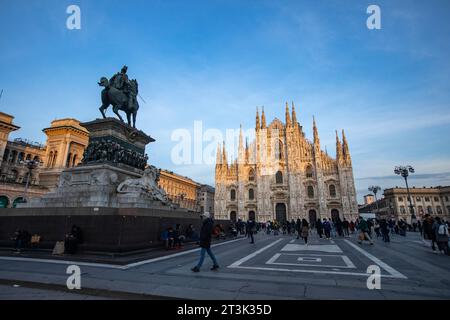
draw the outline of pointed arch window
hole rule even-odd
[[[276,174],[276,183],[278,184],[282,184],[283,182],[283,175],[281,171],[278,171]]]
[[[249,189],[248,194],[249,200],[254,200],[254,189]]]
[[[314,198],[314,190],[313,186],[307,186],[307,194],[309,198]]]
[[[251,169],[249,170],[248,179],[250,181],[255,181],[255,173],[253,169]]]
[[[278,160],[283,160],[283,143],[279,140],[278,139],[277,151],[276,149],[277,153],[276,156]]]
[[[313,167],[310,165],[309,164],[306,168],[306,177],[309,178],[313,178],[314,174],[313,171]]]
[[[230,198],[232,201],[236,200],[236,192],[233,188],[230,192]]]
[[[329,193],[330,197],[334,198],[335,196],[336,198],[336,189],[335,185],[331,184],[329,187]]]

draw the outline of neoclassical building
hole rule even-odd
[[[14,116],[0,112],[0,208],[14,207],[25,199],[27,200],[42,196],[56,187],[60,174],[64,169],[76,166],[80,163],[89,140],[89,133],[86,128],[82,127],[78,120],[70,118],[54,120],[49,127],[42,129],[47,137],[45,145],[18,138],[13,140],[9,140],[10,133],[21,128],[13,123]],[[214,188],[196,182],[189,178],[167,170],[162,170],[159,183],[162,188],[166,191],[170,199],[181,207],[195,212],[200,211],[204,208],[212,212],[211,208],[214,200]],[[30,171],[25,164],[28,159],[37,161],[41,164]]]
[[[60,173],[66,168],[78,165],[82,158],[84,149],[88,145],[89,135],[87,130],[81,126],[77,119],[61,119],[52,121],[50,127],[43,129],[47,137],[46,144],[42,145],[19,138],[9,141],[9,134],[21,128],[13,123],[13,116],[0,112],[0,208],[7,207],[14,207],[24,199],[28,200],[35,197],[39,197],[56,187]],[[30,171],[26,164],[27,160],[35,160],[41,164]]]
[[[200,209],[198,207],[197,194],[200,187],[200,184],[194,181],[188,177],[182,176],[171,171],[167,170],[161,170],[160,172],[159,185],[167,194],[170,200],[177,204],[181,207],[193,211],[197,211]]]
[[[244,147],[242,129],[240,133],[237,159],[229,163],[225,146],[218,146],[215,173],[215,215],[216,219],[246,220],[250,218],[262,222],[275,220],[280,221],[305,218],[311,222],[321,218],[339,217],[354,221],[358,216],[358,211],[351,159],[348,143],[344,131],[342,131],[342,143],[336,131],[336,158],[331,157],[321,149],[319,135],[315,120],[313,120],[313,141],[306,138],[301,125],[297,120],[294,104],[292,104],[292,114],[286,102],[285,123],[276,118],[267,126],[264,109],[260,118],[258,109],[256,115],[255,140]]]

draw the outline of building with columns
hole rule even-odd
[[[439,216],[448,222],[450,219],[450,186],[439,186],[437,187],[423,187],[419,188],[415,187],[409,188],[413,208],[416,218],[422,220],[427,213],[433,216]],[[396,188],[389,188],[384,190],[384,198],[386,205],[385,218],[392,218],[396,220],[402,219],[410,224],[411,222],[410,203],[409,202],[406,188],[394,187]]]
[[[218,146],[215,173],[215,218],[220,219],[243,220],[252,219],[263,222],[276,220],[281,222],[305,218],[311,222],[315,221],[319,218],[337,218],[355,220],[358,216],[358,208],[349,146],[343,130],[341,139],[336,131],[336,158],[333,158],[321,149],[319,134],[315,119],[313,119],[313,141],[308,140],[297,117],[293,102],[291,112],[286,102],[285,115],[285,123],[276,118],[267,126],[264,108],[260,117],[258,109],[256,113],[255,140],[244,147],[242,129],[240,133],[237,159],[229,163],[225,146]]]
[[[52,121],[50,127],[41,130],[47,135],[45,158],[43,165],[43,169],[40,175],[40,185],[53,190],[57,185],[60,174],[66,168],[73,167],[79,164],[83,157],[84,150],[88,144],[89,138],[89,132],[85,128],[81,126],[79,120],[69,118]]]
[[[43,130],[48,137],[45,145],[18,138],[13,140],[9,140],[9,133],[21,128],[13,123],[14,117],[0,112],[0,207],[13,207],[25,199],[39,197],[48,192],[56,186],[60,174],[64,168],[75,166],[81,161],[84,149],[88,143],[88,133],[86,129],[80,126],[79,121],[72,119],[53,120],[50,127]],[[40,164],[34,169],[30,170],[26,165],[26,160],[35,160]]]
[[[81,161],[89,139],[89,132],[82,126],[78,120],[70,118],[51,121],[51,126],[42,130],[47,136],[45,145],[30,142],[20,138],[9,141],[9,133],[21,128],[13,123],[13,116],[0,112],[0,208],[13,207],[25,198],[28,200],[34,197],[39,197],[55,188],[58,182],[60,174],[64,169],[78,165]],[[202,185],[189,178],[167,170],[161,170],[159,185],[166,191],[171,200],[182,208],[196,212],[200,211],[202,206],[208,209],[213,206],[214,196],[214,190],[211,186]],[[41,165],[30,171],[24,162],[26,160],[37,160]],[[29,178],[28,185],[26,189],[26,183]]]

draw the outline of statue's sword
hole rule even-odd
[[[140,95],[139,93],[138,95],[145,104],[146,104],[146,102]]]

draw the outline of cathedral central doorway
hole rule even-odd
[[[249,211],[249,220],[256,221],[255,214],[255,212],[253,211]]]
[[[287,219],[286,214],[286,207],[284,203],[277,203],[276,206],[275,210],[276,212],[276,220],[280,223],[282,224],[286,222]]]
[[[237,215],[235,211],[232,211],[230,214],[230,220],[234,222],[238,221],[237,220]]]
[[[333,221],[338,219],[336,218],[339,218],[339,211],[336,209],[332,209],[331,212],[331,217]]]
[[[314,228],[315,225],[317,221],[317,215],[316,211],[312,209],[313,210],[309,210],[309,223],[310,223],[312,228]]]

